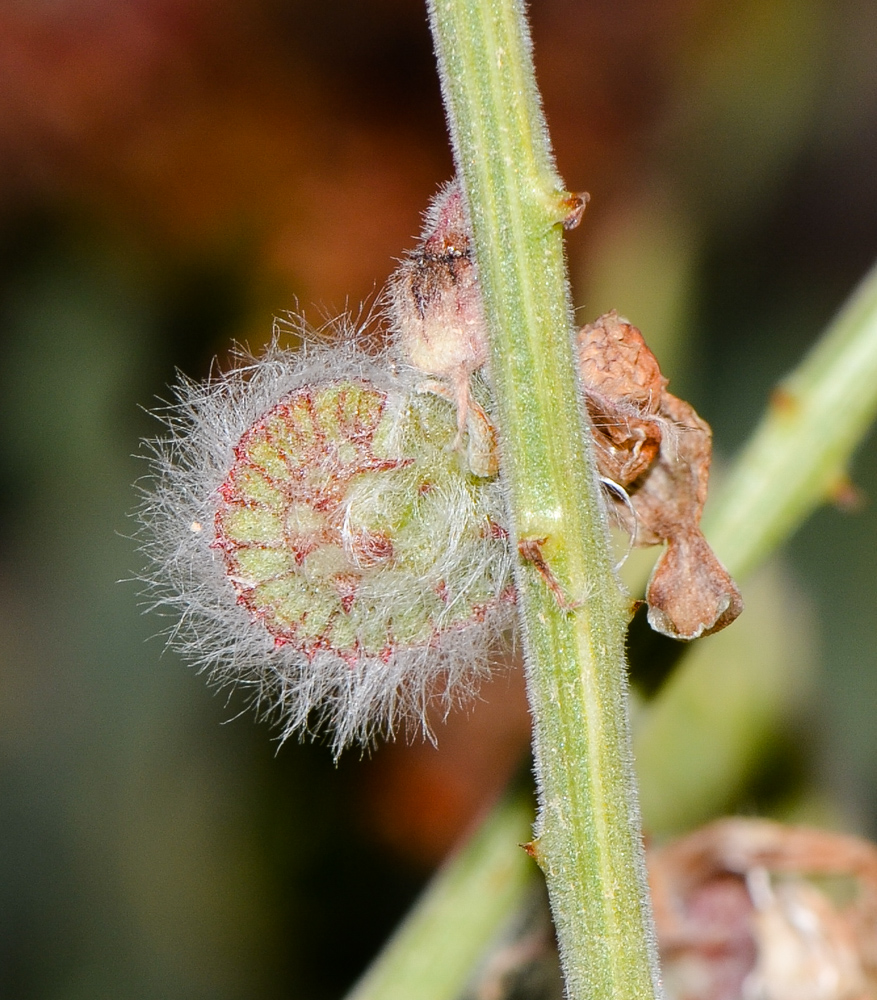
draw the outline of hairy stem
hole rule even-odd
[[[562,248],[562,222],[571,204],[554,169],[534,78],[529,37],[520,0],[430,0],[429,9],[457,168],[467,200],[491,346],[491,370],[500,422],[503,473],[509,488],[513,541],[521,551],[517,580],[534,729],[534,752],[540,811],[533,851],[546,877],[570,998],[644,998],[657,995],[657,967],[646,886],[626,705],[624,636],[630,608],[613,571],[608,546],[606,524],[574,369],[571,312]]]
[[[728,568],[741,577],[756,569],[795,530],[814,507],[827,497],[877,413],[877,267],[872,269],[808,355],[781,385],[793,388],[798,400],[793,410],[774,402],[750,441],[733,464],[714,503],[707,508],[706,531]],[[416,949],[418,969],[441,967],[447,954],[457,955],[465,947],[469,924],[459,922],[464,912],[473,920],[480,910],[485,922],[479,924],[482,947],[495,935],[508,915],[492,906],[489,894],[466,892],[467,879],[475,869],[474,858],[486,858],[485,876],[517,858],[516,835],[489,816],[469,847],[451,860],[439,879],[431,883],[418,907],[431,913],[430,933],[411,938],[400,930],[377,960],[368,982],[390,983],[410,948]],[[428,992],[423,980],[406,994],[412,1000],[454,1000],[460,991],[455,984],[466,978],[462,967],[452,985]],[[521,906],[529,880],[512,881],[512,891],[502,899],[509,908]],[[685,659],[679,670],[710,669],[709,659]],[[393,993],[356,992],[356,1000],[378,1000]],[[683,731],[691,722],[683,712],[668,727]],[[783,460],[795,456],[793,471]],[[645,714],[660,707],[661,698]]]

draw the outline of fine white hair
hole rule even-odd
[[[489,669],[490,646],[512,623],[512,559],[507,542],[497,543],[498,531],[481,543],[460,545],[461,525],[472,513],[472,478],[461,475],[460,486],[441,489],[447,522],[434,540],[435,579],[488,578],[495,590],[474,619],[444,629],[440,620],[432,639],[423,645],[397,648],[379,655],[361,655],[354,661],[326,648],[305,653],[292,642],[278,643],[262,621],[240,604],[213,534],[220,489],[235,461],[235,449],[245,432],[286,396],[304,387],[345,379],[360,379],[387,397],[387,412],[402,411],[416,391],[418,374],[379,355],[369,355],[358,345],[367,331],[348,319],[336,322],[332,340],[308,332],[303,322],[292,317],[285,325],[304,342],[299,350],[281,348],[276,331],[271,345],[258,357],[239,350],[234,367],[224,373],[215,369],[204,383],[179,376],[174,401],[156,412],[165,427],[164,434],[146,443],[152,473],[142,484],[140,541],[150,567],[142,577],[149,606],[174,617],[166,632],[168,643],[219,686],[243,686],[259,712],[279,721],[281,741],[295,734],[325,734],[336,756],[351,742],[371,743],[379,732],[393,736],[403,724],[430,736],[427,706],[434,700],[446,710],[472,694]],[[502,488],[497,480],[478,482],[479,517],[486,511],[498,526],[506,519]],[[374,585],[370,600],[392,602],[400,599],[399,584]],[[449,426],[454,427],[453,409],[448,405]]]

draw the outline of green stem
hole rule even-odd
[[[708,508],[707,530],[727,566],[737,575],[756,569],[799,525],[807,514],[825,495],[839,471],[843,469],[877,412],[877,266],[874,267],[806,358],[782,384],[795,390],[799,401],[794,411],[770,409],[725,479],[719,495]],[[452,878],[457,865],[462,875],[476,870],[465,849],[444,873],[444,880],[430,885],[421,907],[431,911],[430,934],[414,939],[398,933],[375,964],[388,970],[404,965],[408,948],[415,948],[420,963],[458,954],[467,945],[468,923],[459,935],[461,913],[473,917],[472,907],[485,912],[479,939],[485,948],[506,916],[492,906],[489,894],[480,893],[473,897],[466,892],[466,878]],[[514,834],[489,818],[471,848],[481,857],[490,859],[485,876],[519,856]],[[710,657],[686,657],[671,688],[645,711],[644,723],[657,712],[664,712],[667,695],[671,698],[686,676],[712,670]],[[690,704],[686,702],[665,721],[664,748],[690,729]],[[454,987],[429,993],[423,981],[408,993],[409,1000],[452,1000],[460,992]],[[514,882],[514,895],[504,898],[510,909],[522,904],[527,881]],[[675,797],[678,790],[671,775],[665,775],[667,764],[657,782],[666,784],[665,795]],[[356,994],[356,1000],[381,1000],[386,993]],[[373,974],[375,983],[391,982],[393,976]],[[441,889],[441,896],[429,904],[427,898]],[[793,470],[784,461],[794,454]],[[460,968],[457,981],[464,979],[466,969]]]
[[[388,943],[379,961],[373,964],[346,1000],[452,1000],[460,995],[482,955],[508,918],[519,908],[535,867],[518,844],[526,838],[533,811],[528,796],[516,795],[500,802],[469,842],[438,871],[414,908]]]
[[[734,575],[745,575],[796,528],[821,503],[843,486],[850,457],[877,413],[877,265],[867,275],[824,334],[798,367],[779,384],[769,409],[724,482],[715,503],[707,508],[703,529],[720,558]]]
[[[571,337],[571,312],[563,256],[561,224],[570,202],[554,169],[534,78],[529,37],[520,0],[429,0],[429,10],[458,172],[467,198],[486,316],[491,338],[491,368],[502,439],[503,471],[509,492],[514,544],[522,545],[517,577],[534,731],[534,755],[541,807],[534,853],[545,873],[569,996],[573,999],[654,997],[658,990],[626,706],[624,639],[630,609],[612,568],[603,507],[576,382]]]

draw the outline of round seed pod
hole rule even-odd
[[[503,498],[498,479],[473,476],[455,442],[457,423],[453,404],[433,394],[416,392],[414,375],[366,356],[348,340],[329,347],[311,345],[296,353],[273,346],[264,355],[201,384],[183,380],[177,390],[178,401],[161,415],[170,433],[152,443],[154,474],[140,515],[145,525],[144,549],[155,568],[148,581],[155,603],[180,615],[169,631],[170,642],[218,683],[247,685],[261,711],[279,716],[283,739],[299,731],[326,731],[336,754],[352,740],[368,741],[380,730],[392,733],[400,720],[413,720],[427,733],[426,706],[436,696],[447,705],[468,694],[487,669],[490,642],[509,624],[513,597]]]

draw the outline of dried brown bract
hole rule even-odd
[[[663,436],[659,415],[661,400],[668,380],[662,376],[657,362],[637,329],[621,321],[613,311],[579,331],[579,359],[601,474],[626,488],[647,471],[658,456]]]
[[[657,934],[668,995],[675,1000],[875,1000],[877,996],[877,846],[858,838],[760,820],[734,818],[716,822],[647,855],[653,896]],[[848,902],[837,902],[807,877],[840,877],[848,882]]]
[[[624,489],[630,502],[612,492],[608,495],[615,520],[630,533],[634,544],[643,546],[666,542],[666,548],[656,565],[647,589],[648,619],[654,629],[674,638],[691,639],[721,630],[741,613],[743,605],[738,589],[705,540],[699,526],[707,493],[711,451],[711,430],[691,406],[666,391],[667,382],[639,330],[612,311],[578,331],[579,360],[600,474]]]

